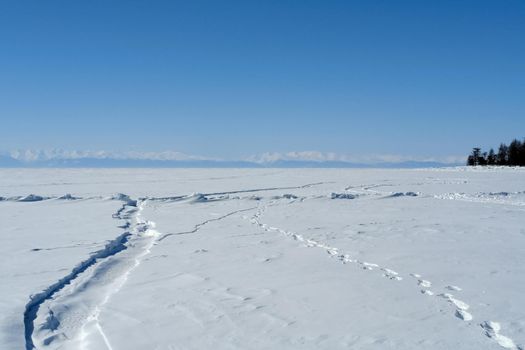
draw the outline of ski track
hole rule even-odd
[[[382,272],[382,276],[394,281],[402,281],[403,277],[397,272],[389,268],[380,266],[379,264],[361,261],[357,259],[352,258],[347,254],[341,253],[338,248],[326,244],[312,239],[306,238],[303,235],[265,224],[260,220],[263,214],[270,207],[277,205],[278,201],[271,201],[263,206],[259,206],[257,211],[251,218],[245,217],[253,224],[268,232],[278,232],[297,241],[302,243],[307,247],[313,247],[320,248],[326,251],[330,258],[335,258],[343,264],[352,263],[357,265],[363,269],[371,271],[378,270]],[[408,275],[417,280],[417,285],[420,289],[421,294],[428,296],[437,296],[445,300],[454,307],[454,316],[463,321],[468,322],[473,320],[474,316],[468,312],[470,305],[463,301],[456,298],[451,293],[443,293],[436,295],[433,291],[429,289],[432,285],[430,281],[423,279],[421,275],[416,273],[412,273]],[[486,337],[493,340],[502,347],[511,350],[525,350],[517,346],[511,338],[500,334],[501,327],[498,322],[490,321],[485,321],[479,325],[484,329]],[[444,288],[449,291],[462,291],[462,288],[454,285],[448,285]]]
[[[101,308],[122,286],[131,272],[150,251],[154,244],[172,236],[196,233],[205,225],[244,212],[257,210],[251,217],[243,217],[267,232],[278,232],[303,244],[307,247],[322,248],[328,255],[344,264],[352,263],[367,271],[380,271],[383,277],[393,281],[403,281],[403,276],[395,270],[371,262],[361,261],[339,251],[339,249],[296,233],[262,223],[260,219],[268,208],[279,204],[278,199],[289,199],[290,203],[307,198],[287,194],[279,196],[273,196],[267,204],[236,210],[215,218],[206,220],[195,225],[193,230],[161,234],[155,230],[155,223],[143,220],[140,214],[147,201],[163,202],[168,201],[208,202],[225,199],[233,199],[228,196],[234,194],[280,190],[302,189],[328,183],[318,182],[299,186],[262,188],[167,197],[145,197],[134,200],[122,193],[109,198],[99,197],[76,197],[69,194],[61,196],[40,196],[32,194],[26,196],[0,197],[0,201],[33,202],[49,200],[109,199],[123,201],[122,205],[113,215],[114,219],[124,220],[125,224],[119,227],[127,230],[107,243],[104,248],[92,253],[90,257],[73,268],[70,273],[40,292],[32,295],[25,308],[24,319],[26,350],[34,349],[41,345],[47,346],[53,345],[55,341],[76,337],[81,343],[86,335],[86,328],[97,331],[107,349],[112,350],[111,344],[98,321]],[[420,274],[412,273],[408,275],[416,280],[421,294],[431,297],[438,297],[453,306],[455,316],[466,322],[472,321],[474,316],[468,312],[471,306],[447,292],[436,294],[431,290],[432,282],[423,278]],[[88,308],[80,311],[81,315],[73,314],[72,319],[80,319],[81,323],[73,324],[73,329],[62,329],[58,317],[67,319],[69,310],[67,303],[91,288],[100,288],[107,292],[98,300],[87,300]],[[501,324],[494,321],[484,321],[479,324],[487,337],[491,339],[503,348],[513,350],[524,350],[510,338],[501,334]],[[395,185],[389,184],[374,184],[376,185],[349,186],[344,190],[356,189],[375,195],[385,195],[373,188]],[[331,198],[355,199],[360,195],[332,193]],[[473,200],[460,195],[433,196],[440,199]],[[420,193],[406,192],[387,196],[392,197],[404,195],[416,197]],[[459,287],[454,285],[447,285],[445,290],[459,292],[463,290]],[[487,202],[500,202],[495,200],[492,193],[480,201]],[[125,252],[129,253],[128,259],[116,259]],[[101,276],[110,276],[107,280],[97,283]],[[69,246],[45,249],[74,248]],[[262,200],[261,196],[251,199]],[[115,277],[111,272],[118,272]],[[43,311],[45,305],[48,312]]]

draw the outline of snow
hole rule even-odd
[[[409,170],[277,169],[74,169],[0,169],[0,218],[1,222],[0,269],[0,349],[155,349],[318,349],[322,348],[385,349],[525,349],[525,170],[514,168],[453,168]]]

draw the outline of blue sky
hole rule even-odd
[[[501,142],[525,135],[525,0],[464,1],[381,1],[373,0],[351,1],[132,1],[7,1],[0,1],[0,113],[2,134],[0,149],[51,148],[120,151],[172,151],[234,159],[260,153],[312,150],[345,154],[387,154],[440,157],[466,154],[472,146],[496,146]]]

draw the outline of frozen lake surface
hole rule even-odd
[[[0,251],[0,349],[394,349],[525,349],[525,169],[478,169],[457,168],[412,170],[264,169],[98,169],[0,169],[0,219],[2,223]]]

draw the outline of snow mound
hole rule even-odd
[[[192,193],[192,194],[185,197],[183,199],[189,202],[196,203],[207,202],[209,199],[204,194],[200,193]]]
[[[462,192],[458,192],[448,193],[438,195],[434,195],[435,198],[442,199],[457,200],[482,203],[503,204],[519,206],[525,206],[525,191],[521,191],[511,192],[501,191],[503,192],[481,192],[470,194]]]
[[[335,192],[331,193],[331,199],[354,199],[358,197],[359,196],[355,194],[345,193],[333,193]]]
[[[410,191],[408,192],[396,192],[386,197],[387,198],[406,197],[404,196],[411,197],[415,197],[419,195],[419,194],[415,192]]]
[[[77,200],[81,198],[77,197],[76,197],[68,193],[64,195],[57,198],[57,199],[62,200]]]
[[[298,199],[299,197],[293,194],[283,194],[281,195],[273,196],[272,199]]]
[[[21,197],[16,200],[19,202],[34,202],[41,201],[47,199],[46,197],[41,196],[33,194],[29,194],[29,195]]]
[[[130,198],[130,196],[122,193],[118,193],[110,198],[112,199],[110,200],[116,200],[124,202],[128,205],[132,206],[136,206],[137,205],[137,201]]]

